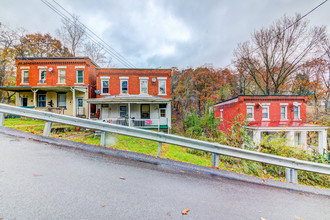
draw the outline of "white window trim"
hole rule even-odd
[[[57,66],[57,69],[66,69],[68,67],[66,66]]]
[[[269,121],[270,119],[270,110],[269,106],[271,105],[262,105],[262,110],[265,109],[267,109],[268,112],[267,116],[268,114],[268,118],[263,118],[263,114],[262,116],[262,121]],[[260,113],[264,114],[262,112]],[[268,104],[267,102],[266,104]]]
[[[41,80],[41,73],[44,71],[46,71],[46,74],[47,76],[47,71],[45,67],[40,67],[39,65],[38,69],[39,67],[39,80],[37,84],[41,85],[46,84],[46,76],[45,77],[45,82],[40,82]]]
[[[128,95],[129,93],[129,89],[128,78],[130,77],[121,77],[123,78],[119,77],[120,79],[120,94],[124,95]],[[125,82],[123,81],[127,81],[127,93],[122,93],[122,82]]]
[[[288,106],[287,108],[288,104],[289,103],[280,103],[280,120],[284,121],[288,120]],[[282,107],[285,107],[285,118],[282,118],[282,112],[281,111]]]
[[[223,109],[220,109],[220,118],[223,119]]]
[[[140,94],[143,95],[147,95],[148,93],[148,77],[140,77]],[[142,93],[142,83],[143,81],[147,81],[147,92],[146,93]]]
[[[31,68],[28,66],[21,66],[20,69],[23,70],[29,70]]]
[[[75,66],[75,69],[85,69],[85,66]]]
[[[74,84],[84,84],[84,70],[83,70],[80,68],[76,70],[76,83]],[[78,81],[78,71],[82,71],[83,73],[83,79],[81,83],[79,82]]]
[[[22,69],[22,73],[21,77],[22,79],[21,84],[28,85],[29,83],[29,77],[30,79],[29,74],[29,68],[27,69]],[[24,82],[24,72],[28,72],[28,82]]]
[[[293,115],[294,120],[301,120],[300,109],[300,105],[295,105],[293,106],[298,108],[298,119],[297,117],[296,119],[294,114]],[[294,113],[294,111],[292,112]]]
[[[248,114],[248,110],[247,112],[248,108],[252,108],[252,117],[251,118],[247,118],[248,121],[254,121],[255,120],[254,117],[254,102],[252,106],[251,103],[247,103],[246,114]]]
[[[62,68],[57,67],[58,71],[58,83],[56,84],[64,85],[62,84],[66,84],[66,71],[66,67],[62,66]],[[64,73],[65,77],[65,79],[64,77],[65,81],[64,83],[60,83],[60,71],[63,70],[65,71],[65,75]]]
[[[110,77],[101,76],[100,78],[101,80],[101,95],[110,95],[110,83],[109,79],[110,81]],[[109,92],[107,93],[103,93],[103,81],[108,81],[108,90]]]
[[[158,81],[158,95],[163,96],[167,95],[167,87],[166,89],[167,85],[167,77],[157,77]],[[160,94],[160,82],[163,81],[165,82],[165,93],[164,94]]]
[[[118,78],[121,80],[128,80],[129,78],[130,77],[123,76]]]

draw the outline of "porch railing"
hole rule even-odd
[[[103,122],[114,124],[122,125],[126,126],[142,128],[149,129],[158,129],[158,131],[161,129],[169,129],[168,126],[168,118],[162,119],[136,119],[116,118],[105,118],[107,119],[102,119]]]

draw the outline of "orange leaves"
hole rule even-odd
[[[190,210],[191,209],[185,209],[181,211],[182,215],[187,215]]]
[[[124,177],[120,177],[121,180],[126,180],[126,178]]]

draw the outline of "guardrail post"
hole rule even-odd
[[[213,153],[212,154],[212,167],[219,167],[219,154]]]
[[[45,124],[43,135],[44,136],[50,137],[48,136],[50,136],[52,124],[54,122],[49,122],[48,120]]]
[[[106,132],[101,132],[101,138],[100,145],[103,147],[107,146],[106,145]]]
[[[290,168],[286,168],[286,182],[297,183],[298,183],[298,179],[297,170]]]
[[[159,142],[158,144],[157,157],[160,157],[161,156],[161,152],[162,142]]]
[[[5,115],[4,113],[0,113],[0,127],[3,127],[4,123]]]

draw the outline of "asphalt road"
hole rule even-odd
[[[0,219],[144,219],[259,219],[263,218],[268,220],[275,219],[330,219],[330,197],[291,191],[213,176],[184,171],[162,166],[123,159],[56,146],[21,138],[0,134]],[[184,209],[191,209],[184,217],[180,212]]]

